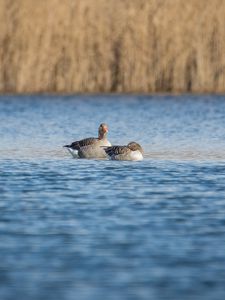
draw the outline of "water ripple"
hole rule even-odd
[[[74,299],[74,294],[79,299],[115,299],[202,299],[207,300],[224,298],[225,258],[224,252],[225,234],[225,183],[224,125],[225,103],[222,97],[212,99],[195,99],[188,96],[174,99],[132,96],[129,103],[121,97],[112,98],[70,97],[51,99],[47,95],[44,99],[37,97],[8,98],[0,100],[0,132],[1,136],[0,163],[0,254],[1,258],[0,273],[0,299]],[[116,162],[105,160],[85,160],[73,159],[60,146],[75,138],[94,134],[93,130],[102,120],[110,124],[110,138],[113,143],[125,143],[132,139],[139,141],[145,148],[145,160],[140,162]],[[128,126],[134,113],[136,117],[136,126]]]

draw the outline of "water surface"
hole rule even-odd
[[[224,299],[225,295],[225,188],[225,98],[221,96],[160,96],[156,97],[134,96],[20,96],[1,96],[0,101],[0,213],[0,299],[38,299],[80,299],[84,300],[115,299]],[[142,144],[145,150],[145,159],[140,162],[119,162],[104,160],[89,160],[73,159],[61,146],[77,139],[96,135],[98,125],[105,121],[109,126],[109,140],[114,144],[125,144],[133,140]]]

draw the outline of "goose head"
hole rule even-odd
[[[127,146],[130,150],[135,151],[140,151],[143,155],[143,150],[141,146],[139,146],[141,145],[135,142],[130,142]]]
[[[107,124],[103,123],[101,124],[100,125],[98,131],[98,135],[99,139],[107,138],[106,137],[108,132],[108,128]]]

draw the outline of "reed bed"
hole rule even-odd
[[[67,93],[88,92],[92,93],[111,92],[151,93],[158,92],[225,92],[225,0],[72,0],[0,0],[0,92],[25,93],[55,92]]]

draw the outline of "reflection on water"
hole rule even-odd
[[[1,137],[0,156],[0,258],[0,299],[105,299],[190,299],[223,299],[225,295],[225,256],[224,252],[225,236],[225,102],[223,97],[127,97],[88,97],[82,97],[20,97],[2,97],[0,103],[0,133]],[[100,122],[108,122],[110,129],[109,138],[112,143],[123,144],[135,139],[143,145],[145,150],[145,160],[140,162],[122,162],[73,159],[61,146],[77,138],[95,135]]]
[[[37,97],[1,97],[0,106],[0,123],[1,145],[0,152],[1,158],[54,158],[65,157],[65,151],[60,146],[75,139],[97,135],[98,124],[104,121],[109,124],[109,138],[113,144],[123,144],[133,140],[138,141],[144,146],[147,158],[172,159],[225,159],[225,117],[225,102],[222,96],[213,97],[209,96],[196,97],[184,96],[171,97],[167,96],[157,97],[134,96],[130,97],[101,96],[71,97]]]

